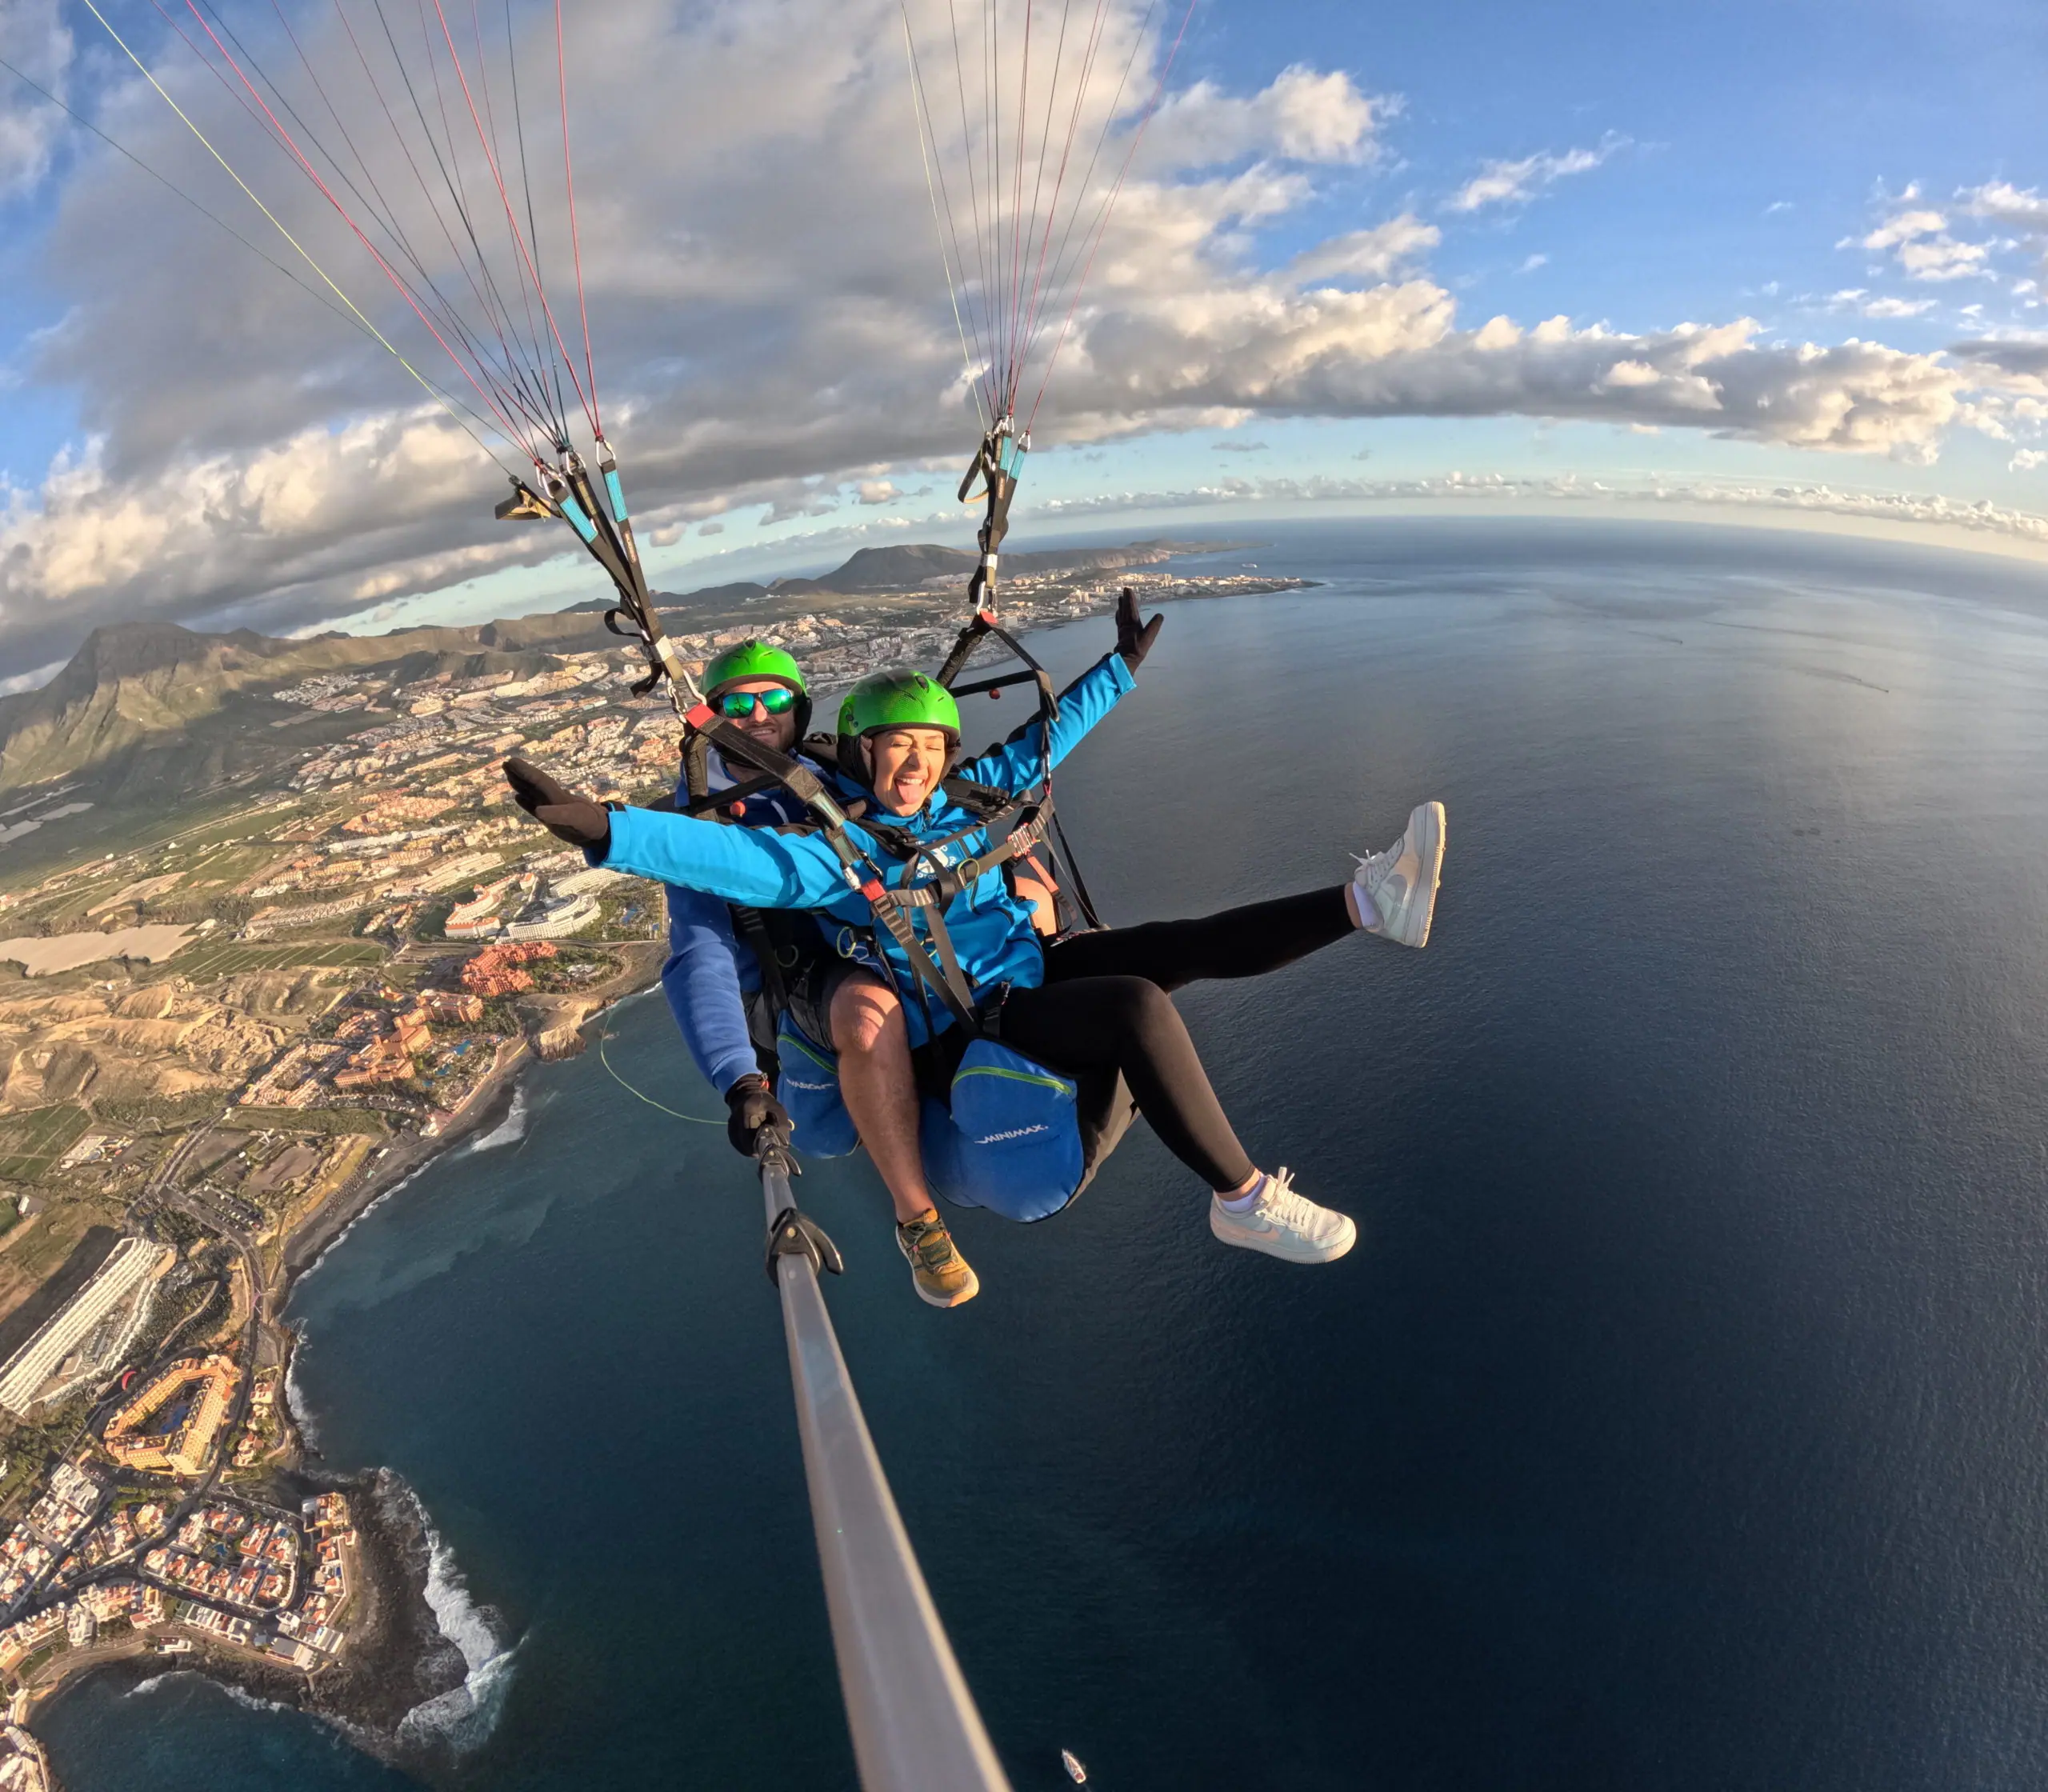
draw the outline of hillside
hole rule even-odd
[[[526,678],[558,663],[557,657],[625,646],[601,622],[608,600],[594,600],[560,611],[498,620],[475,628],[420,627],[363,637],[333,632],[301,641],[268,638],[246,630],[210,635],[168,623],[136,622],[95,630],[50,685],[0,700],[0,796],[39,786],[79,802],[144,802],[179,799],[248,782],[309,744],[360,724],[270,701],[273,692],[321,674],[389,670],[399,683],[444,674],[467,679],[493,673]],[[971,572],[975,556],[964,550],[919,544],[862,550],[823,578],[730,583],[658,598],[665,622],[678,634],[706,629],[774,626],[817,610],[820,597],[853,599],[850,617],[890,601],[934,616]],[[1118,547],[1004,555],[1004,570],[1018,576],[1099,573],[1242,544],[1151,542]],[[7,838],[6,815],[0,813],[0,842]]]

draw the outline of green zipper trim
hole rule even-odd
[[[984,1075],[1014,1080],[1051,1088],[1066,1094],[1074,1094],[1075,1086],[1056,1077],[1032,1074],[997,1066],[975,1066],[962,1068],[956,1075],[955,1082],[970,1076]]]
[[[837,1076],[837,1066],[834,1059],[820,1055],[793,1033],[786,1032],[782,1036],[784,1042],[825,1072]]]

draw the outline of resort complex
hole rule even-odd
[[[98,1327],[126,1302],[140,1296],[147,1281],[166,1270],[176,1254],[167,1246],[142,1238],[122,1238],[83,1287],[24,1343],[0,1370],[0,1406],[17,1415],[26,1414],[46,1386]]]
[[[205,1472],[226,1420],[238,1378],[236,1366],[226,1356],[217,1354],[174,1363],[157,1376],[141,1394],[119,1410],[106,1429],[102,1442],[110,1457],[122,1467],[195,1476]]]

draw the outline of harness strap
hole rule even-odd
[[[720,790],[694,795],[680,813],[695,817],[734,806],[762,792],[779,787],[778,781],[773,777],[764,775]]]
[[[772,938],[759,911],[749,906],[730,905],[730,913],[758,962],[762,982],[762,992],[770,1008],[772,1018],[778,1019],[789,1007],[787,990]]]
[[[971,1038],[978,1029],[970,989],[956,970],[951,980],[934,963],[918,938],[905,910],[875,869],[846,837],[847,815],[814,773],[794,759],[752,740],[704,702],[686,713],[685,723],[710,738],[728,763],[753,765],[795,794],[819,819],[822,834],[840,865],[846,884],[866,901],[874,916],[902,951],[915,977],[936,993]]]

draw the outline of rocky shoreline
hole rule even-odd
[[[298,1710],[337,1725],[358,1746],[416,1775],[434,1778],[476,1706],[467,1690],[480,1670],[476,1636],[450,1634],[434,1597],[467,1598],[436,1554],[440,1547],[423,1505],[401,1475],[384,1467],[342,1477],[305,1466],[319,1453],[289,1412],[299,1466],[278,1470],[266,1494],[288,1507],[326,1490],[348,1496],[358,1537],[359,1581],[346,1647],[333,1664],[310,1673],[242,1650],[201,1642],[177,1657],[146,1648],[81,1661],[35,1698],[38,1713],[89,1678],[104,1674],[134,1686],[167,1674],[194,1673],[280,1707]],[[409,1138],[302,1223],[286,1242],[266,1298],[273,1316],[280,1315],[293,1285],[370,1208],[450,1149],[503,1122],[517,1096],[519,1075],[540,1057],[523,1039],[506,1051],[454,1122],[435,1136]],[[618,974],[586,994],[579,1026],[596,1020],[617,1002],[648,988],[656,949],[628,947]],[[494,1618],[472,1606],[463,1629],[496,1638]],[[297,1338],[285,1330],[285,1386]]]
[[[134,1686],[169,1674],[194,1673],[281,1708],[301,1710],[337,1725],[355,1745],[412,1773],[431,1774],[443,1752],[434,1726],[417,1722],[417,1715],[462,1687],[471,1668],[458,1643],[445,1632],[430,1599],[434,1544],[424,1510],[409,1486],[390,1470],[380,1469],[348,1478],[290,1472],[279,1475],[273,1492],[288,1502],[326,1490],[348,1496],[358,1534],[359,1608],[350,1618],[349,1647],[333,1665],[310,1674],[246,1651],[204,1643],[175,1657],[149,1649],[81,1665],[82,1671],[66,1674],[36,1700],[38,1715],[93,1676],[104,1674]]]

